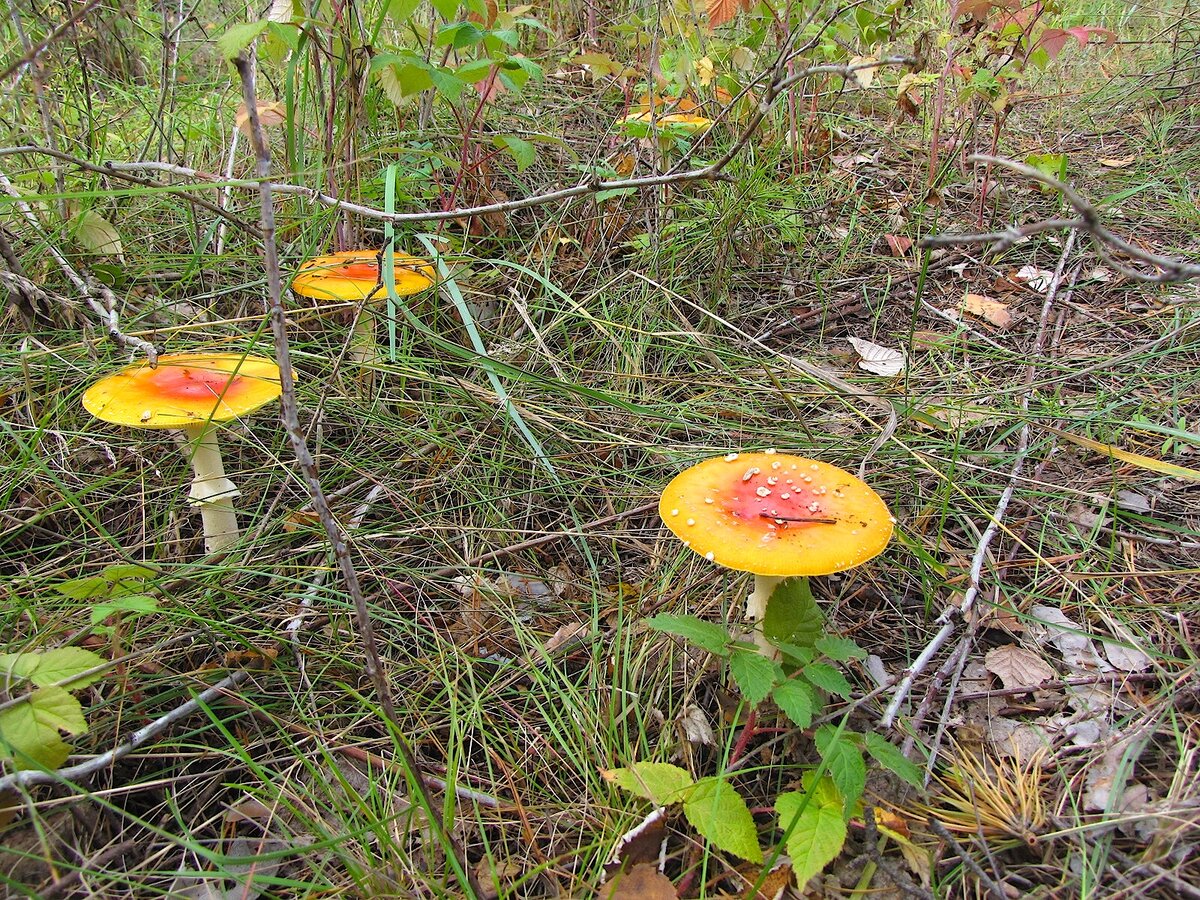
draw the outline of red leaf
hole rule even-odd
[[[1092,36],[1102,36],[1104,45],[1112,45],[1116,39],[1116,34],[1109,29],[1097,26],[1077,26],[1067,29],[1049,28],[1044,31],[1039,41],[1038,46],[1045,49],[1051,59],[1055,58],[1062,50],[1070,38],[1075,38],[1081,48],[1085,48],[1090,42]]]
[[[721,25],[733,20],[740,8],[748,10],[751,4],[751,0],[707,0],[707,13],[710,31]]]

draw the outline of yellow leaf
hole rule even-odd
[[[286,106],[280,101],[261,101],[256,104],[260,124],[264,128],[280,125],[286,121]],[[250,132],[249,117],[247,107],[243,101],[238,107],[235,117],[235,126],[249,138]]]
[[[878,67],[873,65],[862,68],[853,70],[852,76],[859,86],[865,89],[870,87],[873,82]],[[873,56],[855,56],[850,58],[849,63],[850,66],[855,66],[878,62],[877,58]]]
[[[998,301],[979,294],[967,293],[963,296],[962,309],[969,313],[983,318],[1000,328],[1008,327],[1013,319],[1011,311],[1007,305]]]
[[[1132,165],[1137,159],[1137,155],[1133,154],[1128,156],[1120,158],[1100,158],[1097,160],[1100,165],[1109,168],[1123,169]]]
[[[1041,426],[1072,443],[1104,454],[1118,460],[1143,469],[1172,477],[1194,481],[1200,481],[1200,471],[1128,451],[1078,435],[1048,426]]]
[[[696,72],[699,83],[703,86],[708,86],[712,81],[715,76],[715,71],[713,62],[709,57],[705,56],[696,61]]]

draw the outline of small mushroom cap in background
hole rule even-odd
[[[279,366],[272,359],[235,353],[197,353],[163,354],[154,369],[147,364],[131,366],[92,385],[82,396],[83,406],[96,418],[115,424],[138,428],[169,429],[210,421],[226,421],[249,414],[278,397],[281,391]]]
[[[326,300],[355,301],[366,299],[386,299],[386,292],[378,286],[382,283],[378,252],[370,250],[342,251],[308,260],[301,265],[291,285],[292,291],[303,296]],[[435,272],[430,263],[425,260],[395,252],[395,285],[397,295],[404,296],[420,292],[431,286],[435,280]]]
[[[825,575],[855,567],[882,552],[892,536],[894,520],[880,496],[862,481],[842,469],[816,460],[775,452],[733,453],[702,462],[678,474],[665,488],[659,506],[660,516],[671,531],[704,558],[735,570],[776,577]]]

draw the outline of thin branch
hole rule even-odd
[[[21,56],[7,65],[0,73],[0,80],[4,79],[24,65],[33,61],[62,35],[72,28],[99,4],[101,0],[88,0],[88,2],[54,30],[44,39]]]
[[[922,238],[919,243],[922,247],[936,248],[968,244],[995,244],[997,250],[1002,250],[1027,237],[1044,231],[1068,228],[1088,234],[1098,253],[1111,265],[1128,278],[1149,283],[1168,283],[1200,278],[1200,265],[1150,252],[1138,247],[1111,231],[1102,223],[1099,211],[1071,186],[1029,165],[1004,158],[983,154],[973,154],[967,161],[1003,167],[1057,190],[1078,215],[1078,219],[1051,219],[1020,226],[1013,226],[998,232],[971,234],[944,234]],[[1129,267],[1112,257],[1113,250],[1159,270],[1151,274]]]
[[[60,783],[77,783],[109,767],[115,762],[145,744],[175,723],[183,720],[214,700],[237,687],[252,674],[249,670],[239,670],[204,691],[196,697],[178,706],[134,732],[108,751],[77,765],[52,771],[34,770],[22,770],[0,778],[0,794],[18,787],[26,788],[36,785]]]
[[[882,729],[892,726],[915,681],[950,638],[961,621],[970,621],[971,635],[976,625],[970,618],[980,593],[983,566],[991,544],[1000,529],[1001,523],[1013,496],[1029,451],[1031,425],[1027,420],[1019,432],[1017,452],[1008,474],[1007,483],[973,554],[964,595],[959,606],[948,606],[935,621],[942,626],[901,678],[880,722]],[[1034,364],[1040,356],[1051,307],[1056,296],[1067,257],[1073,248],[1077,232],[1071,232],[1044,301],[1039,329],[1029,356],[1031,362],[1026,371],[1026,389],[1021,401],[1021,410],[1027,414],[1033,388]],[[932,701],[932,691],[926,697],[918,717],[923,719]],[[956,667],[960,659],[958,653],[952,654]],[[937,754],[932,754],[930,765]]]
[[[301,473],[330,544],[347,592],[354,606],[356,621],[365,656],[365,668],[404,764],[427,815],[428,826],[451,858],[451,865],[473,896],[481,895],[474,872],[455,836],[442,826],[442,809],[435,802],[426,780],[426,775],[409,745],[382,665],[369,608],[350,554],[346,534],[332,513],[322,486],[299,419],[285,313],[282,303],[282,284],[276,240],[271,176],[272,158],[259,121],[254,69],[243,53],[233,60],[239,74],[250,127],[250,136],[256,159],[257,187],[260,199],[260,219],[268,293],[268,312],[281,379],[281,417]]]
[[[132,352],[139,351],[146,355],[151,365],[157,364],[158,351],[152,343],[121,331],[117,309],[118,301],[114,293],[89,275],[78,272],[44,234],[37,216],[21,194],[4,174],[0,172],[0,187],[13,198],[15,207],[44,242],[47,250],[67,278],[99,317],[110,339],[119,346]]]
[[[774,79],[766,88],[755,112],[734,143],[721,157],[708,165],[683,171],[642,177],[607,181],[594,177],[570,187],[522,198],[484,205],[450,210],[412,213],[388,213],[381,209],[347,201],[301,185],[271,182],[273,193],[302,196],[312,202],[371,219],[396,223],[418,223],[510,212],[570,199],[603,191],[647,188],[699,180],[722,180],[728,178],[722,171],[753,137],[769,110],[771,102],[790,87],[804,79],[819,74],[832,74],[848,78],[856,71],[869,68],[911,65],[913,61],[910,57],[894,56],[882,60],[843,65],[818,65],[801,70],[788,77]],[[121,163],[105,162],[105,170],[111,172],[152,171],[225,186],[258,190],[261,183],[257,180],[229,178],[174,164],[150,161]]]

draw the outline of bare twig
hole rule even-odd
[[[350,202],[305,186],[272,181],[271,188],[274,193],[302,196],[315,203],[371,219],[396,223],[418,223],[510,212],[610,190],[640,189],[700,180],[718,180],[726,178],[723,169],[750,141],[768,112],[772,101],[794,84],[817,74],[839,75],[847,78],[860,69],[910,65],[914,61],[910,57],[892,56],[881,60],[842,65],[818,65],[799,70],[786,78],[776,77],[766,88],[757,108],[732,146],[714,162],[698,168],[643,177],[607,181],[594,177],[567,188],[486,205],[448,210],[411,213],[390,213],[378,208]],[[112,172],[151,171],[237,188],[258,189],[261,183],[257,180],[229,178],[174,164],[149,161],[123,163],[107,162],[104,167]]]
[[[41,236],[48,252],[67,278],[99,317],[110,339],[119,346],[132,352],[139,351],[146,355],[151,365],[157,364],[158,351],[152,343],[121,331],[116,309],[118,301],[113,292],[88,275],[79,273],[66,258],[42,232],[41,225],[35,213],[12,183],[4,174],[0,172],[0,187],[14,199],[13,205],[36,233]]]
[[[80,21],[99,4],[101,0],[89,0],[83,6],[51,32],[47,37],[29,49],[21,56],[9,63],[0,73],[0,80],[4,79],[24,65],[33,61],[60,37]]]
[[[329,541],[347,592],[355,608],[357,626],[364,651],[366,672],[375,690],[380,706],[428,819],[428,824],[449,856],[457,875],[474,896],[480,895],[474,872],[455,836],[442,826],[442,811],[434,800],[422,768],[409,745],[382,665],[369,608],[351,558],[346,535],[334,516],[326,498],[299,419],[285,312],[282,305],[282,283],[276,242],[271,176],[272,160],[258,115],[254,71],[244,54],[233,60],[239,74],[250,127],[250,135],[256,158],[257,185],[260,199],[260,223],[268,291],[269,317],[281,379],[281,417],[300,470]]]
[[[995,244],[997,250],[1002,250],[1027,237],[1045,231],[1066,228],[1087,233],[1099,254],[1113,267],[1129,278],[1149,283],[1167,283],[1200,278],[1200,265],[1150,252],[1132,244],[1103,225],[1099,211],[1071,186],[1031,166],[1005,158],[975,153],[967,161],[1003,167],[1058,190],[1078,215],[1077,219],[1052,219],[1021,226],[1013,226],[1002,231],[976,234],[944,234],[922,238],[919,245],[932,248],[971,244]],[[1113,250],[1158,270],[1152,274],[1132,268],[1114,258]]]
[[[174,724],[186,718],[224,694],[234,689],[253,674],[248,670],[239,670],[205,690],[196,697],[178,706],[129,735],[110,750],[75,766],[62,768],[55,771],[31,770],[19,771],[0,778],[0,794],[18,787],[27,788],[36,785],[59,783],[77,783],[99,772],[143,745]]]
[[[953,847],[958,857],[988,891],[995,900],[1007,900],[1008,895],[983,869],[979,864],[965,849],[941,822],[934,817],[930,817],[928,823],[930,827],[938,837]]]
[[[970,618],[979,595],[983,565],[1018,483],[1029,449],[1031,425],[1027,420],[1020,430],[1017,449],[1005,488],[976,547],[969,570],[967,585],[960,606],[948,606],[935,622],[942,626],[903,675],[880,721],[881,728],[891,727],[916,678],[927,668],[931,660],[950,638],[960,621],[970,622],[971,635],[976,625]],[[1039,329],[1029,356],[1031,362],[1026,371],[1026,388],[1020,404],[1022,412],[1027,413],[1032,394],[1035,364],[1040,356],[1051,306],[1058,290],[1066,260],[1074,245],[1076,232],[1071,232],[1044,301]],[[933,697],[931,692],[922,705],[924,709],[918,717],[923,718]],[[951,656],[957,666],[965,658],[956,653]],[[931,767],[937,754],[931,754],[930,761]]]

